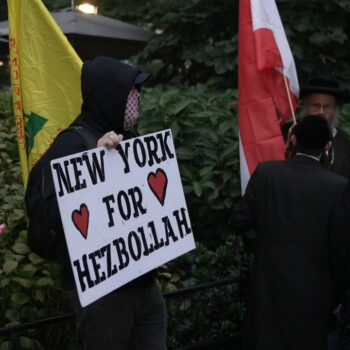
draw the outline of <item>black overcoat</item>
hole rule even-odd
[[[333,163],[331,166],[331,170],[338,174],[346,177],[350,180],[350,143],[348,135],[343,131],[337,128],[337,132],[334,138],[333,143],[334,152],[333,154],[334,160],[333,158]]]
[[[322,350],[327,348],[328,321],[336,304],[335,285],[331,271],[329,241],[333,239],[330,235],[329,225],[332,211],[346,184],[346,179],[322,167],[317,160],[304,156],[297,156],[290,161],[270,162],[261,164],[251,178],[243,198],[237,205],[234,215],[234,224],[241,229],[255,228],[257,233],[256,245],[250,289],[248,308],[245,348],[251,350]]]

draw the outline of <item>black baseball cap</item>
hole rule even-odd
[[[151,75],[147,73],[139,72],[136,77],[134,83],[135,87],[139,88],[140,87],[150,79]]]

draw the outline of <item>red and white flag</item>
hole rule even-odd
[[[240,0],[239,39],[239,118],[240,140],[240,157],[242,192],[244,192],[250,176],[260,161],[284,159],[284,151],[285,147],[280,127],[287,121],[291,119],[298,104],[299,88],[298,80],[294,61],[278,11],[275,0]]]

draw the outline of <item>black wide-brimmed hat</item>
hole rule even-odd
[[[316,78],[310,80],[307,85],[301,87],[300,94],[300,98],[304,98],[309,95],[316,93],[331,95],[335,97],[339,103],[350,103],[350,92],[347,90],[341,90],[337,82],[333,80],[320,78]]]

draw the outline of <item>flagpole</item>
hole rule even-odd
[[[293,125],[297,124],[296,123],[296,119],[294,110],[290,93],[286,76],[284,73],[284,71],[282,71],[282,73],[284,80],[286,90],[288,97],[289,102],[292,114],[293,120]]]
[[[11,1],[7,1],[8,7],[9,29],[9,39],[10,43],[9,48],[10,59],[12,96],[13,112],[15,119],[17,138],[22,175],[24,186],[25,188],[29,174],[28,157],[27,150],[25,124],[23,105],[22,82],[21,78],[18,35],[19,22],[16,21],[20,12],[19,2]]]

